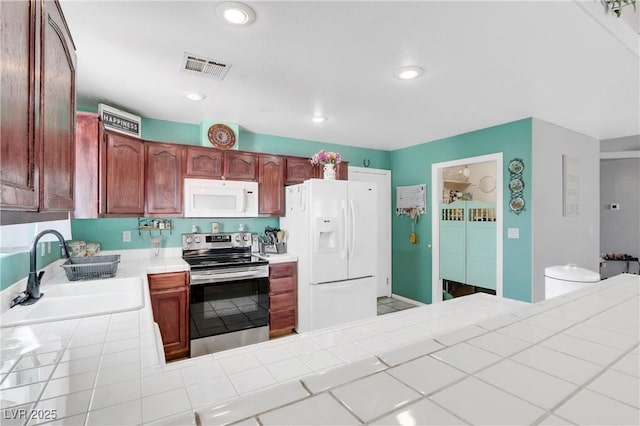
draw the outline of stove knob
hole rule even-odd
[[[192,237],[187,237],[186,236],[185,241],[187,244],[191,244],[193,241]]]
[[[235,240],[236,242],[240,242],[241,241],[241,237],[240,235],[236,235]]]
[[[249,235],[244,234],[246,235],[243,236],[243,240],[245,241],[249,241],[250,239]]]
[[[201,242],[201,238],[199,237],[195,237],[195,241],[196,243],[200,243]]]

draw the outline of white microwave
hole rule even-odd
[[[209,218],[228,217],[258,217],[258,182],[253,182],[184,178],[184,217],[205,217]]]

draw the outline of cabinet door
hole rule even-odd
[[[187,272],[155,274],[148,276],[152,308],[154,320],[159,326],[164,348],[166,360],[188,357],[190,345],[188,330],[189,283]]]
[[[287,157],[286,162],[285,185],[299,184],[309,179],[318,177],[319,167],[312,165],[308,158],[294,157]]]
[[[0,205],[3,209],[26,210],[34,211],[38,209],[38,169],[36,165],[36,143],[34,129],[34,100],[36,87],[35,82],[35,46],[36,41],[37,3],[30,1],[0,1],[0,48],[1,58],[0,103]]]
[[[182,147],[177,145],[153,143],[147,143],[146,193],[147,213],[152,215],[156,214],[167,215],[180,215],[182,212]]]
[[[76,133],[75,156],[76,160],[75,175],[75,183],[74,187],[76,203],[73,218],[98,218],[98,189],[99,183],[98,179],[99,149],[99,125],[98,114],[94,113],[78,112],[76,116]]]
[[[235,180],[256,181],[256,155],[251,153],[244,152],[224,151],[223,176],[226,179]]]
[[[270,337],[275,337],[291,333],[296,326],[297,322],[297,262],[286,262],[286,263],[269,264],[270,328]]]
[[[163,343],[166,360],[170,360],[180,358],[187,356],[189,347],[187,314],[188,298],[188,289],[179,289],[153,293],[151,295],[151,300],[154,317],[154,321],[158,324]]]
[[[283,157],[272,155],[260,155],[258,158],[259,201],[259,213],[275,216],[284,216],[285,207],[284,186],[284,161]]]
[[[72,40],[58,2],[43,2],[44,6],[43,28],[41,30],[41,63],[39,136],[41,140],[41,161],[42,169],[39,174],[42,191],[41,211],[71,211],[74,207],[75,139],[75,94],[76,56]]]
[[[339,180],[348,180],[348,162],[344,161],[342,161],[342,162],[336,165],[336,179]]]
[[[103,184],[105,189],[101,192],[104,194],[105,214],[117,214],[121,215],[130,214],[140,215],[144,214],[145,201],[144,192],[145,160],[145,150],[143,141],[122,135],[106,132],[104,144],[103,167],[105,176]]]
[[[202,148],[188,147],[186,150],[186,177],[195,178],[220,178],[222,175],[223,152],[221,151],[210,148]]]

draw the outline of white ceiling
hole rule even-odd
[[[392,150],[532,116],[601,139],[640,134],[640,72],[637,34],[625,21],[604,13],[599,0],[522,2],[346,1],[247,1],[258,17],[249,27],[235,27],[220,21],[215,14],[216,1],[93,1],[61,0],[78,55],[77,93],[80,106],[102,102],[148,118],[198,124],[203,120],[220,120],[239,124],[245,131],[349,145]],[[213,80],[179,71],[184,51],[233,64],[225,80]],[[394,69],[406,64],[422,66],[426,74],[413,81],[400,81],[393,76]],[[206,100],[194,103],[181,95],[189,89],[206,93]],[[328,122],[318,125],[309,120],[316,113],[329,116]],[[627,7],[623,13],[638,13]]]

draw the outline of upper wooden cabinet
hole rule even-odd
[[[185,156],[186,166],[185,177],[194,178],[205,178],[218,179],[222,177],[223,167],[222,168],[223,158],[223,151],[202,147],[187,147]]]
[[[69,31],[57,1],[2,1],[0,5],[0,20],[1,34],[0,51],[2,56],[0,126],[0,207],[5,210],[14,210],[52,212],[73,210],[74,181],[75,97],[76,55]]]
[[[67,26],[58,2],[45,1],[43,22],[44,26],[41,30],[42,44],[40,54],[42,77],[40,83],[40,105],[39,136],[42,140],[41,159],[42,170],[39,176],[42,188],[42,202],[40,211],[71,211],[74,207],[75,135],[75,97],[76,55]]]
[[[273,155],[258,155],[258,162],[259,202],[259,213],[274,216],[284,216],[285,208],[284,179],[285,171],[285,161],[284,157]]]
[[[320,178],[320,167],[312,165],[308,158],[294,157],[286,157],[286,163],[285,184],[288,185],[299,184],[306,180],[313,178]]]
[[[256,181],[257,158],[255,154],[249,152],[237,151],[224,151],[223,154],[224,159],[223,164],[223,173],[222,177],[225,179],[235,180]]]
[[[75,183],[75,199],[79,201],[75,203],[74,218],[97,218],[99,214],[98,199],[99,175],[99,118],[97,113],[78,112],[76,116],[76,133],[75,154],[76,160]]]
[[[146,212],[150,215],[177,216],[181,215],[182,211],[182,189],[183,185],[182,174],[182,153],[184,148],[179,145],[155,143],[147,143],[146,146]]]
[[[101,203],[102,207],[101,213],[106,216],[144,215],[145,210],[145,193],[144,189],[145,177],[145,144],[142,140],[111,132],[104,132],[101,151]]]
[[[348,162],[346,161],[342,161],[342,162],[336,165],[336,179],[339,180],[348,180]]]

